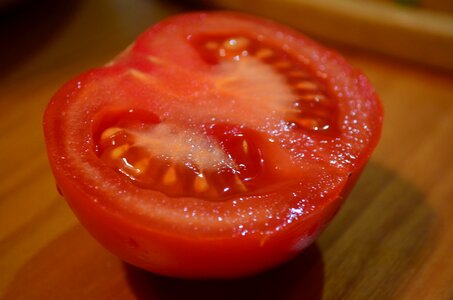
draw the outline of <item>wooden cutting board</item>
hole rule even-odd
[[[47,163],[41,128],[42,113],[50,97],[61,84],[78,73],[91,67],[103,64],[124,48],[144,29],[167,15],[186,10],[180,4],[138,0],[124,1],[49,1],[11,12],[1,17],[0,78],[0,299],[316,299],[453,299],[453,74],[447,72],[372,54],[363,50],[330,44],[367,74],[381,96],[385,107],[385,124],[381,142],[358,184],[337,217],[316,243],[294,260],[276,269],[251,278],[226,281],[191,281],[165,278],[142,271],[123,263],[98,245],[78,223],[62,198],[58,195]]]
[[[271,18],[292,26],[317,37],[393,56],[400,58],[446,69],[453,70],[453,2],[446,0],[373,0],[362,1],[350,0],[256,0],[252,1],[232,0],[205,0],[205,2],[220,8],[244,11]]]

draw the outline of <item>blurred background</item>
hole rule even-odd
[[[228,299],[448,299],[453,295],[453,220],[453,183],[453,1],[445,0],[363,0],[249,0],[170,1],[156,0],[40,0],[1,0],[0,8],[0,299],[210,299],[214,297]],[[87,69],[105,64],[126,47],[144,30],[167,16],[191,10],[207,10],[211,9],[239,10],[267,17],[292,26],[343,54],[352,64],[367,74],[383,101],[385,109],[385,123],[381,141],[361,179],[338,216],[317,242],[299,257],[283,267],[248,279],[228,281],[187,281],[164,278],[146,273],[124,264],[97,245],[78,223],[64,201],[57,193],[47,162],[41,126],[43,111],[51,96],[64,82]]]
[[[2,46],[2,72],[14,63],[16,57],[30,55],[46,45],[47,40],[53,38],[66,27],[70,30],[81,30],[79,41],[72,42],[82,49],[85,44],[93,50],[92,54],[101,53],[106,57],[109,50],[115,53],[156,20],[161,19],[168,15],[187,10],[222,9],[239,10],[270,18],[294,27],[318,39],[328,42],[365,49],[410,61],[443,69],[453,69],[453,2],[448,0],[369,0],[365,1],[311,0],[256,0],[252,1],[230,0],[212,0],[186,1],[182,0],[164,1],[122,1],[118,0],[106,1],[101,0],[99,4],[81,0],[58,1],[50,0],[33,1],[29,0],[4,0],[0,2],[1,32],[4,42]],[[102,42],[110,32],[115,32],[115,36],[108,35],[108,43]],[[55,60],[53,53],[45,52]],[[67,41],[61,40],[62,45],[68,45]],[[76,38],[76,31],[72,38]],[[71,20],[79,22],[74,24]]]

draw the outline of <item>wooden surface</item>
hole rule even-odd
[[[453,57],[452,53],[453,45],[453,1],[449,0],[437,4],[440,9],[429,9],[437,6],[433,0],[426,1],[430,4],[417,0],[413,1],[403,0],[370,0],[366,1],[348,0],[260,0],[254,1],[232,0],[204,0],[209,3],[213,3],[229,9],[238,9],[263,16],[270,17],[314,35],[338,42],[363,48],[442,68],[453,70]],[[403,1],[413,5],[401,5]]]
[[[126,1],[50,1],[1,16],[0,101],[0,298],[11,299],[270,299],[453,299],[453,74],[423,67],[349,48],[338,48],[354,65],[364,70],[383,99],[386,115],[382,139],[369,165],[340,213],[314,246],[286,265],[253,278],[230,281],[190,281],[162,278],[126,265],[100,247],[78,223],[62,198],[57,194],[47,162],[42,136],[41,121],[43,110],[50,97],[61,84],[81,71],[104,63],[129,44],[140,31],[165,16],[186,9],[178,4],[142,0]]]

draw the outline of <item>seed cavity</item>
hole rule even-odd
[[[337,128],[335,124],[337,105],[327,94],[325,85],[322,83],[325,79],[308,69],[305,62],[292,57],[288,52],[288,48],[277,49],[263,43],[263,39],[253,39],[238,35],[227,37],[212,37],[202,43],[201,49],[208,61],[215,64],[225,61],[239,61],[246,58],[256,59],[260,63],[268,65],[274,69],[277,74],[284,77],[288,85],[292,90],[294,96],[293,107],[286,108],[278,111],[286,111],[285,122],[296,124],[295,128],[300,128],[305,130],[329,132],[334,128]],[[236,80],[229,77],[226,81],[230,82]],[[247,153],[247,146],[243,145],[243,150]]]
[[[251,173],[245,158],[254,157],[257,150],[247,142],[242,132],[237,133],[233,136],[224,137],[228,140],[237,138],[241,142],[236,144],[239,148],[223,148],[217,138],[209,134],[191,131],[186,128],[182,129],[174,128],[175,125],[162,122],[153,124],[148,127],[144,125],[136,126],[136,121],[127,119],[133,127],[127,127],[129,123],[122,121],[118,124],[126,124],[125,128],[114,125],[103,130],[99,135],[97,152],[100,159],[124,175],[139,187],[152,189],[161,191],[171,196],[189,196],[210,199],[219,199],[247,191],[247,183],[255,173]]]

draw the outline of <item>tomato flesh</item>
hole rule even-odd
[[[212,154],[209,161],[215,166],[200,166],[198,162],[191,160],[197,154],[192,151],[193,144],[215,144],[217,141],[198,141],[195,133],[180,135],[174,131],[182,131],[175,126],[158,125],[143,134],[122,130],[117,127],[108,128],[103,133],[100,143],[108,143],[111,147],[102,151],[101,158],[142,187],[161,191],[171,196],[193,196],[218,200],[233,195],[247,192],[272,181],[269,170],[265,174],[261,174],[264,162],[259,145],[236,129],[231,129],[224,126],[219,130],[215,123],[211,129],[215,128],[217,139],[226,155],[222,157],[215,149],[197,149],[197,152],[206,155]],[[337,122],[337,105],[327,94],[324,85],[313,77],[300,62],[283,51],[252,38],[241,36],[198,36],[190,38],[192,44],[206,62],[212,65],[224,63],[237,63],[241,61],[256,60],[263,64],[270,65],[273,71],[282,76],[293,93],[292,105],[285,108],[285,121],[289,126],[308,131],[318,131],[331,135],[338,133]],[[136,139],[148,141],[147,145],[133,146],[134,134]],[[173,158],[176,147],[186,145],[182,150],[183,154]],[[152,153],[163,144],[168,148],[166,153]],[[262,177],[267,174],[268,179],[257,182],[253,180],[258,174]],[[185,144],[184,139],[190,140],[190,144]]]
[[[49,160],[59,188],[83,225],[107,248],[127,262],[160,274],[183,277],[238,277],[259,272],[291,258],[314,241],[338,210],[377,144],[382,124],[382,110],[379,100],[365,76],[353,68],[339,56],[292,30],[268,21],[240,14],[210,12],[177,16],[164,21],[145,32],[124,52],[111,63],[83,74],[62,87],[48,105],[44,119],[44,127]]]
[[[292,107],[287,107],[288,111],[286,119],[292,126],[296,126],[304,130],[321,131],[335,133],[337,122],[337,110],[336,103],[329,96],[323,83],[312,76],[303,64],[283,50],[264,43],[250,37],[238,36],[209,36],[207,37],[192,37],[193,43],[203,59],[210,64],[217,64],[230,61],[237,62],[250,59],[259,61],[263,63],[271,66],[274,71],[284,77],[285,81],[292,88],[294,98]]]

